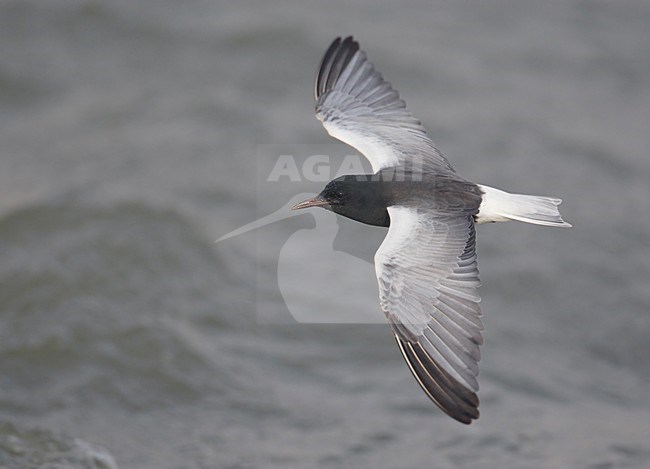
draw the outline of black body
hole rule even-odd
[[[396,205],[433,210],[441,214],[468,215],[476,215],[482,199],[482,193],[478,186],[459,177],[452,177],[425,173],[414,179],[413,174],[405,173],[399,178],[393,170],[385,170],[373,175],[345,175],[330,181],[318,197],[328,202],[324,207],[340,215],[368,225],[388,227],[390,223],[387,207]]]

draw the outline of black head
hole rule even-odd
[[[313,198],[300,203],[291,208],[294,210],[311,207],[322,207],[334,211],[334,207],[341,207],[346,205],[346,203],[355,203],[356,195],[364,189],[359,186],[358,176],[346,175],[337,178],[329,182],[319,195]]]
[[[321,207],[346,217],[368,224],[382,226],[388,226],[388,213],[382,200],[380,187],[377,182],[365,175],[345,175],[330,181],[318,196],[295,205],[292,209],[294,210],[312,207]]]

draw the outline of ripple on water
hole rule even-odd
[[[96,207],[65,205],[29,207],[6,216],[0,222],[0,364],[5,380],[0,408],[13,412],[37,413],[66,406],[103,403],[125,409],[143,409],[199,399],[202,394],[220,395],[236,387],[228,369],[227,360],[216,360],[225,333],[236,331],[241,324],[231,305],[237,289],[212,248],[212,243],[203,239],[189,222],[173,211],[153,209],[142,205],[123,204],[115,207]]]
[[[94,469],[117,469],[117,465],[112,455],[105,449],[76,438],[42,429],[20,429],[10,423],[0,423],[0,465],[7,468],[30,467],[48,467],[57,468],[70,467]]]

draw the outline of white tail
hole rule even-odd
[[[515,220],[538,225],[552,226],[571,227],[569,223],[564,222],[557,207],[561,203],[561,199],[549,197],[515,194],[508,193],[488,186],[478,185],[484,194],[476,219],[477,224],[491,222]]]

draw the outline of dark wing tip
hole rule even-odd
[[[344,39],[337,37],[331,44],[325,53],[321,61],[316,78],[314,88],[315,99],[317,100],[328,91],[332,89],[337,80],[354,55],[359,49],[359,43],[354,40],[352,36],[349,36]]]
[[[419,344],[407,342],[396,335],[396,339],[401,352],[415,378],[429,398],[445,413],[459,422],[466,424],[471,424],[472,420],[479,418],[478,406],[479,402],[477,395],[462,385],[434,361]]]

